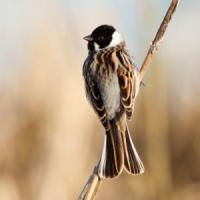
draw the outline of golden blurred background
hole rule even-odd
[[[1,0],[0,5],[0,39],[0,160],[0,200],[72,200],[77,198],[100,156],[103,142],[103,129],[85,97],[82,73],[82,65],[87,54],[86,43],[81,39],[88,34],[98,25],[107,23],[115,26],[124,35],[131,53],[134,57],[136,65],[140,66],[150,43],[171,1],[151,0],[108,0],[95,1],[89,0],[27,0]],[[98,199],[133,200],[193,200],[200,199],[200,78],[199,57],[200,50],[199,1],[191,0],[181,2],[167,31],[164,42],[159,52],[155,55],[154,60],[145,78],[145,87],[142,87],[137,100],[134,118],[129,124],[131,132],[140,155],[145,165],[146,171],[144,175],[135,177],[123,173],[119,179],[104,181],[98,193]]]

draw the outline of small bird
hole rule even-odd
[[[144,173],[144,168],[132,141],[127,124],[127,120],[130,120],[132,115],[135,100],[140,88],[140,82],[139,78],[140,74],[138,70],[135,66],[126,48],[125,42],[122,36],[113,26],[107,25],[101,25],[94,30],[91,35],[82,38],[88,42],[88,55],[83,66],[83,75],[85,83],[86,93],[88,99],[99,118],[105,130],[105,136],[102,154],[98,166],[98,174],[101,179],[110,178],[114,178],[119,176],[124,168],[125,168],[128,173],[136,175]]]

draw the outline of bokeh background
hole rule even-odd
[[[0,171],[0,200],[72,200],[77,198],[100,156],[103,142],[103,129],[93,111],[90,107],[85,98],[82,74],[82,65],[87,54],[86,44],[81,38],[90,33],[98,24],[112,24],[124,35],[131,53],[134,57],[136,65],[140,67],[150,43],[153,38],[171,0],[108,0],[17,0],[0,0],[0,7]],[[129,124],[134,141],[146,168],[145,175],[135,177],[123,173],[119,179],[104,181],[98,193],[98,199],[107,200],[163,200],[167,199],[178,200],[193,200],[200,199],[200,68],[199,60],[200,52],[200,12],[200,1],[191,0],[181,2],[167,31],[164,42],[159,51],[155,56],[152,64],[145,78],[145,87],[141,88],[140,94],[137,99],[134,118]]]

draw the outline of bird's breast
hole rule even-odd
[[[119,113],[120,107],[120,90],[119,86],[118,77],[116,72],[108,74],[106,74],[102,77],[99,73],[99,75],[97,75],[97,83],[101,94],[100,94],[106,110],[108,119],[113,119],[115,116],[118,111]]]

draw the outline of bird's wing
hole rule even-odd
[[[137,80],[138,72],[135,67],[129,55],[126,51],[120,51],[116,52],[116,54],[117,57],[119,62],[117,73],[118,73],[118,77],[121,94],[121,103],[125,110],[127,115],[128,120],[129,119],[131,118],[134,104],[137,91],[139,86],[138,87]]]
[[[105,107],[104,106],[102,99],[100,95],[100,92],[97,84],[96,81],[90,73],[90,70],[87,69],[90,67],[91,62],[86,60],[83,67],[83,74],[85,81],[85,85],[87,97],[92,106],[94,110],[97,114],[103,125],[106,129],[107,131],[109,128],[109,124],[107,120]]]

